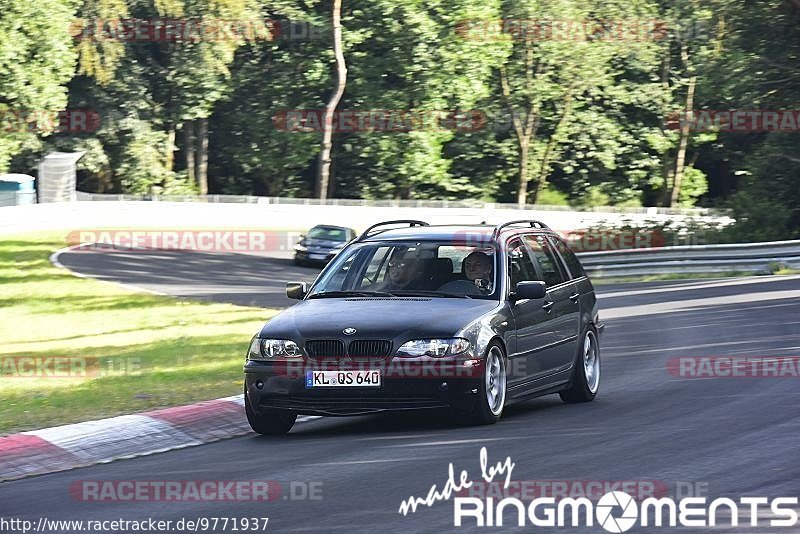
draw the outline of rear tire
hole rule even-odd
[[[600,383],[600,351],[597,334],[594,329],[589,327],[584,335],[583,341],[578,348],[570,387],[558,393],[564,403],[576,403],[592,401],[598,392]]]
[[[245,391],[245,410],[248,422],[254,432],[263,435],[285,435],[292,429],[298,415],[294,413],[274,413],[258,414],[254,412],[250,403],[247,393]]]
[[[502,416],[507,393],[507,384],[506,361],[505,355],[500,345],[493,342],[487,349],[484,360],[485,368],[475,405],[468,419],[470,423],[480,425],[496,423]]]

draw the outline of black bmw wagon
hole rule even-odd
[[[537,396],[558,393],[564,402],[593,401],[600,384],[599,336],[602,330],[594,288],[576,256],[556,233],[540,221],[514,221],[494,226],[487,225],[431,226],[422,221],[404,220],[378,223],[347,244],[310,285],[296,281],[287,284],[287,296],[302,301],[269,320],[251,340],[244,371],[246,416],[255,433],[280,435],[290,430],[299,414],[337,416],[420,409],[445,409],[478,424],[496,423],[509,403]]]

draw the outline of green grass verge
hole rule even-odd
[[[139,293],[111,283],[79,278],[49,264],[49,254],[64,246],[64,234],[50,232],[0,237],[0,410],[0,434],[45,427],[187,403],[241,393],[242,367],[248,341],[257,328],[278,311],[178,299]],[[42,358],[62,357],[71,362],[89,362],[87,377],[19,377],[25,357]]]

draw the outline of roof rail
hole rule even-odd
[[[534,220],[515,220],[502,223],[496,226],[493,232],[493,238],[496,238],[504,228],[514,225],[521,224],[529,224],[531,228],[536,228],[548,230],[551,230],[549,226],[540,221]]]
[[[365,230],[355,241],[357,242],[367,238],[381,232],[371,232],[375,229],[381,226],[387,225],[398,224],[407,224],[411,227],[420,226],[430,226],[427,222],[416,220],[391,220],[374,224]]]

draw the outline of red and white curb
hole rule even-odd
[[[71,469],[115,460],[148,455],[175,449],[199,445],[252,432],[243,409],[244,400],[242,395],[238,395],[189,405],[155,410],[146,412],[31,431],[0,437],[0,481],[10,480]],[[299,416],[297,422],[313,420],[317,416]]]

